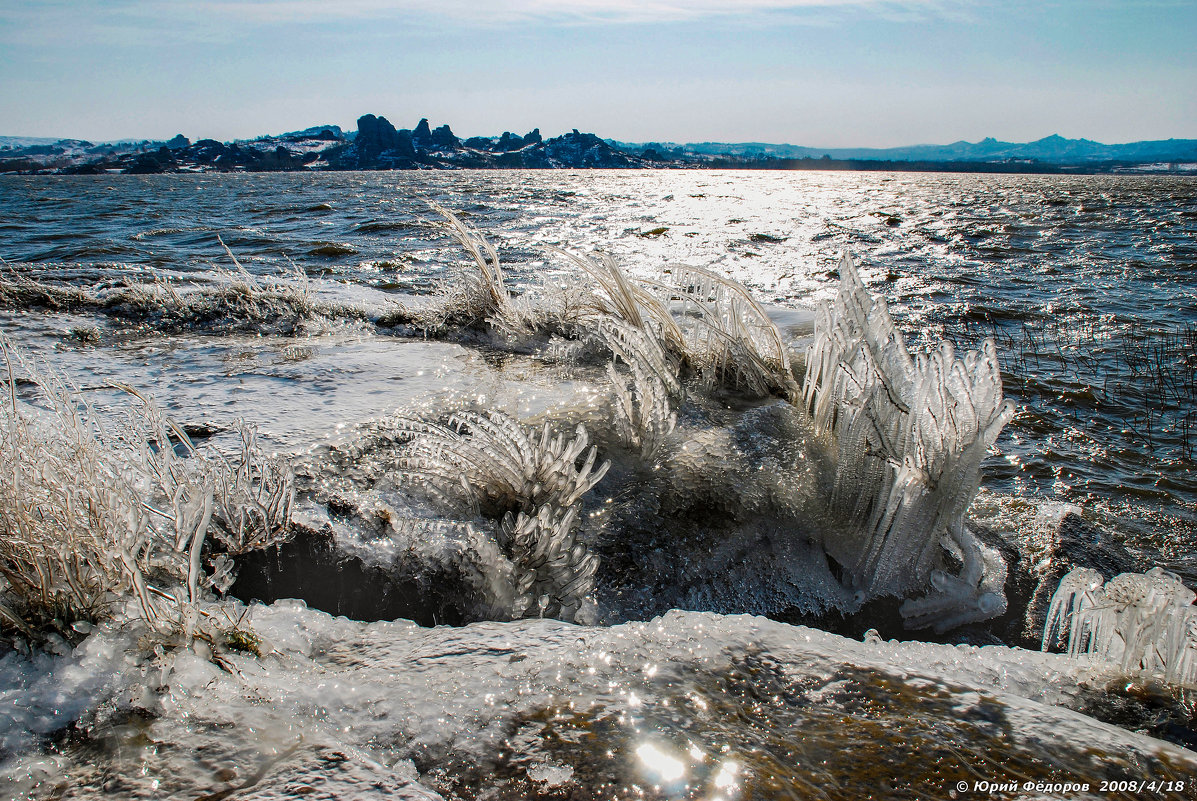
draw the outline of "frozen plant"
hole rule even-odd
[[[531,329],[531,315],[528,309],[515,302],[508,291],[497,251],[479,232],[439,205],[430,204],[433,210],[441,216],[448,231],[462,245],[473,264],[458,269],[452,281],[443,282],[440,288],[440,305],[430,310],[432,316],[422,322],[431,327],[441,327],[447,324],[475,324],[486,321],[507,334],[520,335]]]
[[[216,471],[215,538],[227,553],[240,554],[269,547],[286,539],[295,495],[293,470],[289,460],[275,456],[265,456],[258,442],[256,431],[244,423],[240,428],[241,450],[236,463],[220,457]]]
[[[1157,567],[1144,574],[1123,573],[1104,583],[1101,574],[1086,568],[1075,569],[1064,577],[1052,599],[1045,625],[1042,647],[1045,651],[1066,641],[1069,654],[1074,657],[1087,654],[1118,665],[1126,673],[1145,673],[1174,683],[1191,686],[1197,684],[1197,607],[1192,606],[1196,595],[1174,575]]]
[[[572,441],[559,434],[554,437],[547,423],[541,430],[530,428],[494,409],[485,413],[457,412],[443,425],[401,415],[390,422],[394,433],[411,439],[396,463],[409,480],[419,481],[423,488],[447,501],[462,501],[485,516],[502,521],[500,544],[516,569],[516,614],[550,614],[571,620],[592,588],[597,560],[576,537],[582,497],[605,476],[610,463],[595,466],[598,451],[588,445],[586,430],[580,424]]]
[[[659,339],[654,335],[614,317],[608,316],[600,319],[595,327],[596,335],[617,358],[608,364],[607,370],[614,392],[614,414],[617,432],[627,446],[640,452],[646,460],[654,460],[661,454],[666,440],[675,428],[677,416],[672,404],[682,395],[681,385]],[[617,362],[622,362],[627,368],[627,377],[617,369]]]
[[[213,589],[224,590],[231,580],[231,562],[205,548],[209,535],[221,526],[217,510],[236,510],[245,498],[258,494],[258,488],[241,486],[246,473],[219,478],[228,465],[195,449],[186,436],[151,401],[125,387],[142,402],[128,408],[124,419],[104,419],[64,380],[23,362],[24,373],[38,389],[43,409],[17,399],[14,365],[19,358],[0,337],[7,370],[7,396],[0,417],[0,571],[5,580],[2,617],[10,624],[31,633],[46,627],[63,631],[120,615],[133,600],[137,616],[160,634],[182,633],[187,640],[204,633],[205,616],[198,605]],[[274,520],[276,537],[287,526],[289,499]],[[247,459],[258,465],[263,459],[251,446]]]
[[[150,320],[156,327],[166,330],[188,330],[198,327],[210,327],[259,330],[267,324],[283,333],[293,334],[301,330],[311,319],[321,316],[360,316],[360,312],[347,308],[319,308],[313,299],[306,275],[293,264],[289,280],[267,279],[253,275],[244,267],[221,238],[216,239],[235,266],[232,270],[216,267],[211,270],[215,286],[182,290],[165,276],[155,274],[152,283],[134,285],[96,298],[105,311],[126,317]]]
[[[538,615],[573,621],[592,590],[599,560],[577,537],[578,506],[563,510],[552,504],[546,504],[539,507],[535,515],[508,513],[501,522],[501,541],[515,569],[516,575],[513,617]]]
[[[418,477],[444,499],[458,498],[488,517],[499,519],[508,511],[534,512],[537,507],[550,502],[563,509],[572,507],[607,473],[608,462],[595,467],[597,451],[593,446],[587,450],[588,438],[585,428],[579,424],[572,442],[560,433],[554,437],[547,423],[542,429],[529,428],[497,409],[485,413],[457,412],[443,425],[403,415],[391,419],[389,428],[410,440],[396,464],[411,477]]]
[[[0,272],[0,308],[7,309],[27,310],[37,308],[59,311],[71,310],[86,307],[90,299],[88,294],[80,288],[66,285],[51,284],[39,281],[6,265]]]
[[[662,340],[673,350],[680,355],[684,350],[685,335],[671,314],[667,305],[648,289],[628,277],[610,254],[600,254],[594,257],[585,257],[559,249],[551,249],[552,252],[562,256],[581,269],[598,285],[599,291],[590,293],[592,308],[603,315],[615,318],[631,326],[647,333],[658,331]]]
[[[826,540],[824,548],[846,568],[853,585],[867,597],[906,594],[932,585],[928,597],[908,603],[902,610],[910,624],[941,626],[993,617],[1006,607],[1001,587],[1006,569],[1000,557],[981,546],[963,524],[963,516],[979,487],[981,461],[1014,410],[1002,397],[1001,378],[992,339],[960,358],[945,340],[932,353],[911,358],[882,298],[874,298],[860,279],[855,261],[846,253],[839,263],[841,282],[835,302],[819,310],[813,343],[808,350],[803,396],[816,427],[831,436],[836,468],[829,508],[843,524],[843,535]],[[946,552],[964,566],[955,577],[940,568]]]
[[[267,329],[286,335],[298,333],[319,319],[365,319],[367,315],[363,309],[344,304],[318,303],[312,296],[301,271],[297,270],[284,281],[256,277],[239,267],[236,271],[214,269],[211,274],[216,278],[212,285],[186,286],[155,273],[150,281],[103,288],[63,287],[9,271],[0,272],[0,308],[67,310],[85,310],[119,319],[139,322],[163,331],[250,331],[260,333]]]
[[[762,395],[776,394],[792,399],[798,397],[798,387],[792,373],[788,352],[777,326],[747,288],[730,278],[700,267],[681,265],[670,265],[671,286],[665,288],[671,295],[680,299],[689,322],[684,335],[683,352],[691,367],[711,384],[719,384]]]

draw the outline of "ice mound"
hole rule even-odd
[[[981,460],[1015,410],[1002,397],[1000,373],[992,340],[986,340],[981,349],[957,358],[951,343],[943,342],[933,353],[912,358],[891,319],[884,300],[872,296],[860,278],[855,261],[846,253],[839,266],[841,285],[834,303],[820,311],[807,359],[803,398],[817,428],[832,435],[836,464],[830,507],[847,522],[842,537],[825,540],[825,548],[847,569],[853,583],[868,596],[895,595],[900,597],[932,587],[928,597],[907,603],[902,612],[912,625],[945,629],[968,621],[990,619],[1005,610],[1005,566],[999,554],[981,544],[963,525],[963,515],[979,488]],[[945,552],[961,567],[956,573],[945,567]]]
[[[621,621],[679,606],[725,612],[853,613],[877,598],[910,599],[902,609],[908,626],[944,629],[1000,615],[1005,609],[1006,562],[965,527],[962,519],[980,481],[980,461],[1012,411],[1003,400],[992,343],[958,359],[948,342],[928,356],[910,357],[881,300],[872,298],[847,256],[837,302],[818,314],[800,406],[785,336],[744,286],[706,269],[672,265],[660,281],[632,280],[608,257],[565,256],[594,283],[570,295],[578,313],[566,338],[555,341],[566,307],[551,313],[552,295],[511,297],[495,250],[478,233],[446,213],[450,228],[472,258],[456,284],[446,285],[425,313],[441,315],[435,329],[458,325],[457,336],[554,364],[552,369],[596,382],[586,408],[562,408],[538,416],[537,431],[481,396],[476,407],[445,412],[400,411],[387,424],[394,455],[360,489],[377,497],[387,472],[437,503],[418,516],[470,523],[478,537],[457,537],[461,549],[487,540],[497,545],[518,586],[464,616],[488,617],[513,599],[503,618],[539,613],[572,619],[597,591],[600,620]],[[346,503],[378,519],[412,517],[392,496],[362,504],[351,487]],[[477,563],[461,550],[451,561],[432,554],[430,571],[456,562],[468,587],[478,586]],[[547,435],[584,424],[590,456]],[[355,511],[349,528],[332,526],[348,542],[375,525]],[[560,482],[565,466],[588,479],[574,492]],[[402,529],[408,522],[372,539],[385,550],[385,537],[413,541]],[[418,544],[405,551],[414,557],[399,571],[417,574]],[[595,454],[614,465],[607,481]],[[496,370],[497,384],[517,378]]]
[[[1043,637],[1043,650],[1066,642],[1070,656],[1088,654],[1117,665],[1128,674],[1146,674],[1173,683],[1190,686],[1197,685],[1197,608],[1192,604],[1197,595],[1174,575],[1156,567],[1144,573],[1123,573],[1106,582],[1100,573],[1086,568],[1074,569],[1063,578],[1051,602]]]
[[[347,798],[452,798],[622,797],[643,788],[660,797],[706,798],[719,793],[749,798],[807,795],[813,787],[835,788],[832,798],[875,794],[882,779],[896,793],[930,795],[980,774],[1030,781],[1058,779],[1096,783],[1105,778],[1189,779],[1197,761],[1192,752],[1061,709],[1084,676],[1104,677],[1068,657],[999,647],[978,648],[872,640],[863,643],[755,617],[673,612],[650,621],[596,629],[546,619],[422,629],[404,621],[361,624],[282,602],[251,608],[248,618],[261,639],[262,657],[231,654],[227,672],[186,651],[138,657],[139,667],[121,673],[124,684],[90,696],[80,728],[51,758],[11,750],[0,772],[0,785],[14,797],[50,798],[65,784],[75,794],[162,797],[278,798],[301,794]],[[53,675],[66,676],[103,652],[119,653],[130,643],[101,631],[73,653],[53,658]],[[3,670],[47,675],[46,666],[9,656]],[[22,700],[28,717],[55,700],[42,691]],[[8,720],[6,738],[29,722]]]

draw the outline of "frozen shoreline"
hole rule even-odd
[[[1197,755],[1175,746],[1104,724],[1060,706],[1075,702],[1081,684],[1100,687],[1116,675],[1087,661],[1017,649],[853,640],[760,618],[676,611],[646,622],[597,629],[541,619],[425,629],[404,621],[363,624],[327,615],[291,601],[251,608],[252,627],[262,636],[263,657],[231,656],[229,673],[182,650],[158,658],[129,655],[136,642],[129,634],[97,632],[70,654],[29,661],[11,652],[3,660],[6,750],[20,742],[22,729],[51,735],[76,715],[84,722],[49,754],[28,753],[7,759],[2,775],[15,797],[46,798],[63,781],[78,795],[198,795],[233,790],[232,798],[283,798],[305,785],[341,797],[429,797],[436,788],[452,797],[471,797],[471,781],[512,799],[525,792],[596,791],[602,782],[662,784],[663,759],[681,762],[690,794],[710,788],[728,763],[745,797],[759,797],[772,779],[798,790],[808,783],[845,782],[855,769],[861,789],[884,767],[866,768],[849,755],[862,736],[875,737],[879,756],[906,766],[890,780],[926,793],[977,773],[998,782],[1036,770],[1028,779],[1095,782],[1115,778],[1186,779],[1197,766]],[[823,757],[771,777],[753,755],[770,737]],[[959,764],[944,764],[938,752],[952,744]],[[656,764],[640,757],[646,742],[661,756]],[[861,693],[878,705],[861,707],[845,701]],[[615,756],[589,752],[597,741],[607,742]]]

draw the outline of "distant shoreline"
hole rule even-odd
[[[507,131],[496,137],[458,138],[446,124],[433,129],[425,118],[412,129],[398,129],[384,117],[367,114],[358,119],[356,130],[346,132],[336,125],[316,126],[300,131],[233,142],[202,139],[195,142],[180,134],[167,141],[96,143],[70,139],[51,141],[0,136],[0,174],[113,174],[352,171],[452,169],[667,169],[806,170],[1020,174],[1164,174],[1197,175],[1197,140],[1165,140],[1114,145],[1052,136],[1022,145],[993,140],[885,149],[832,149],[826,152],[806,147],[757,143],[626,143],[575,130],[546,140],[537,128],[521,136]]]
[[[0,176],[63,177],[161,174],[178,175],[220,175],[282,173],[287,174],[328,174],[354,172],[482,171],[639,171],[650,170],[699,171],[858,172],[1031,175],[1093,175],[1197,177],[1197,164],[1144,165],[1135,163],[1120,163],[1089,165],[1023,164],[1016,165],[981,162],[929,162],[797,159],[778,161],[714,161],[701,164],[612,167],[606,166],[564,166],[554,167],[490,165],[482,166],[367,168],[327,168],[253,169],[241,167],[228,168],[137,170],[113,169],[98,170],[78,169],[0,169]]]

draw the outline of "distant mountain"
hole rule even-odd
[[[292,132],[230,142],[202,139],[193,143],[182,133],[166,141],[132,140],[95,144],[83,140],[0,136],[0,172],[86,174],[233,171],[288,171],[497,168],[551,169],[556,168],[701,168],[915,170],[994,172],[1197,172],[1197,140],[1168,140],[1112,145],[1052,136],[1023,145],[987,138],[979,142],[880,149],[815,148],[783,144],[753,143],[623,143],[575,130],[546,140],[537,128],[523,135],[505,131],[501,136],[458,138],[447,124],[433,128],[426,118],[410,129],[398,129],[384,117],[367,114],[358,119],[356,129],[347,132],[337,125],[319,125]]]
[[[519,136],[508,131],[497,137],[475,137],[461,141],[446,124],[433,128],[425,118],[411,129],[398,129],[384,117],[367,114],[358,119],[356,130],[345,132],[337,125],[321,125],[287,133],[225,143],[205,138],[193,143],[181,133],[170,140],[93,144],[76,140],[11,140],[14,144],[6,149],[0,143],[0,172],[79,174],[238,171],[252,172],[281,171],[498,168],[642,168],[661,166],[650,159],[617,149],[593,134],[575,131],[545,140],[537,129]]]
[[[1066,139],[1056,134],[1030,143],[1009,143],[987,138],[975,143],[960,141],[945,145],[920,145],[891,148],[824,148],[752,142],[746,143],[612,143],[634,153],[649,149],[662,153],[684,155],[765,159],[817,159],[891,161],[958,162],[1036,161],[1048,164],[1079,165],[1107,162],[1142,163],[1165,162],[1197,162],[1197,139],[1171,139],[1109,145],[1085,139]]]

